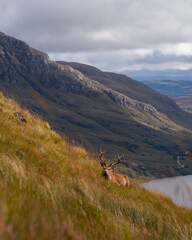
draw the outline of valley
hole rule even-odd
[[[187,0],[163,1],[121,1],[99,0],[95,1],[63,0],[17,0],[11,1],[1,0],[0,5],[0,166],[0,240],[192,240],[192,41],[191,21],[192,17],[192,1]]]
[[[157,91],[163,94],[173,98],[180,97],[191,97],[192,95],[192,81],[190,80],[187,81],[183,80],[155,80],[153,81],[144,81],[145,84]]]
[[[185,111],[192,113],[192,97],[184,97],[186,96],[182,97],[173,98],[174,100],[180,108],[181,108]]]
[[[179,80],[157,80],[155,81],[144,81],[144,83],[158,92],[166,95],[173,98],[173,99],[177,104],[179,107],[185,111],[192,113],[192,81],[188,80],[189,81]]]
[[[184,156],[186,151],[192,152],[191,142],[192,138],[191,114],[183,111],[179,108],[171,98],[158,93],[147,86],[124,75],[104,72],[94,67],[79,63],[59,62],[55,62],[50,59],[47,54],[32,48],[25,43],[19,40],[1,33],[0,36],[0,89],[5,95],[14,99],[24,107],[48,121],[52,128],[69,140],[78,145],[84,147],[95,154],[101,149],[107,151],[107,157],[113,159],[116,154],[124,154],[125,157],[122,163],[125,167],[129,167],[143,165],[147,169],[146,174],[162,177],[184,174],[189,174],[192,170],[192,163],[186,155],[186,168],[182,169],[175,168],[176,161],[175,158],[178,154]]]

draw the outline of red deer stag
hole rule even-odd
[[[114,173],[112,171],[124,156],[122,154],[121,158],[118,154],[118,158],[117,162],[113,163],[110,163],[108,166],[106,163],[104,159],[103,160],[103,156],[105,152],[100,152],[100,156],[99,154],[100,160],[100,164],[103,168],[101,175],[102,176],[111,182],[112,182],[118,185],[118,186],[122,185],[124,186],[128,186],[129,184],[129,180],[128,176],[120,174]]]

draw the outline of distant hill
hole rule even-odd
[[[165,80],[157,81],[153,80],[155,81],[144,81],[145,84],[158,92],[173,98],[178,97],[192,97],[192,81],[176,80]]]
[[[188,112],[192,113],[192,81],[176,80],[162,80],[160,81],[145,81],[144,83],[148,86],[152,88],[158,92],[166,95],[173,98],[176,103],[177,103],[179,107]]]
[[[188,174],[192,172],[192,163],[186,159],[186,164],[187,168],[181,169],[175,168],[175,156],[179,154],[184,155],[186,151],[192,151],[191,141],[192,139],[192,115],[181,110],[171,98],[158,93],[147,86],[124,75],[112,73],[103,72],[91,66],[77,63],[55,62],[50,59],[47,54],[32,48],[24,42],[4,34],[0,32],[0,88],[3,93],[14,98],[18,102],[31,111],[39,114],[44,119],[49,122],[52,128],[71,139],[75,142],[94,152],[100,149],[107,150],[109,158],[120,153],[124,153],[125,157],[123,163],[126,166],[136,166],[142,163],[151,173],[157,176],[167,176],[181,174]]]
[[[174,69],[156,70],[149,70],[145,69],[137,70],[131,70],[123,72],[124,74],[129,76],[142,82],[145,81],[161,81],[163,78],[164,80],[166,75],[166,80],[180,80],[182,79],[187,81],[191,81],[192,79],[192,68],[190,69],[184,70],[178,69]]]

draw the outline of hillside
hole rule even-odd
[[[4,94],[17,100],[20,104],[28,109],[32,112],[38,113],[44,120],[48,121],[52,128],[61,134],[63,134],[78,144],[94,152],[99,151],[99,149],[108,150],[108,157],[112,157],[116,154],[124,152],[125,156],[123,163],[126,167],[138,166],[142,164],[152,175],[159,176],[167,176],[185,174],[191,174],[192,170],[192,163],[189,158],[185,158],[185,164],[186,168],[181,169],[175,168],[176,161],[175,155],[184,155],[186,151],[192,151],[191,143],[192,139],[192,124],[191,126],[192,115],[186,113],[179,108],[173,100],[156,92],[143,84],[138,82],[123,75],[111,73],[105,73],[95,68],[86,65],[78,64],[73,66],[69,63],[63,62],[58,63],[51,60],[47,54],[34,49],[25,43],[19,40],[1,33],[0,34],[0,89]]]
[[[87,239],[94,240],[109,239],[120,240],[137,239],[191,239],[191,219],[192,211],[187,209],[176,206],[167,198],[161,194],[149,192],[141,187],[137,180],[132,179],[130,188],[120,187],[108,182],[100,176],[101,168],[98,162],[91,158],[83,148],[70,144],[63,138],[50,129],[49,124],[32,115],[26,110],[21,109],[13,100],[7,99],[0,93],[0,190],[1,194],[0,203],[0,239],[39,240],[51,240],[56,239],[79,240]],[[16,112],[20,112],[26,120],[26,122],[19,120],[15,115]]]
[[[186,81],[183,83],[178,81],[174,82],[170,81],[147,81],[143,83],[137,81],[130,78],[125,75],[106,72],[103,72],[96,68],[91,66],[79,63],[71,62],[57,61],[57,63],[70,66],[84,74],[86,76],[97,81],[102,84],[131,98],[151,105],[156,108],[160,112],[166,114],[172,121],[183,126],[188,127],[191,125],[192,116],[182,111],[170,97],[173,97],[172,93],[176,91],[184,91],[189,94],[181,96],[191,96],[192,85],[190,81]],[[178,82],[177,89],[176,86]]]

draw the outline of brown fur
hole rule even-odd
[[[112,171],[120,161],[123,157],[124,156],[118,157],[118,159],[117,163],[111,163],[108,165],[106,164],[104,159],[103,158],[103,154],[105,154],[101,152],[100,155],[100,163],[103,168],[103,170],[101,174],[101,176],[102,176],[107,179],[107,180],[116,184],[119,186],[121,185],[124,186],[129,186],[129,179],[127,175],[125,175],[114,173]]]

